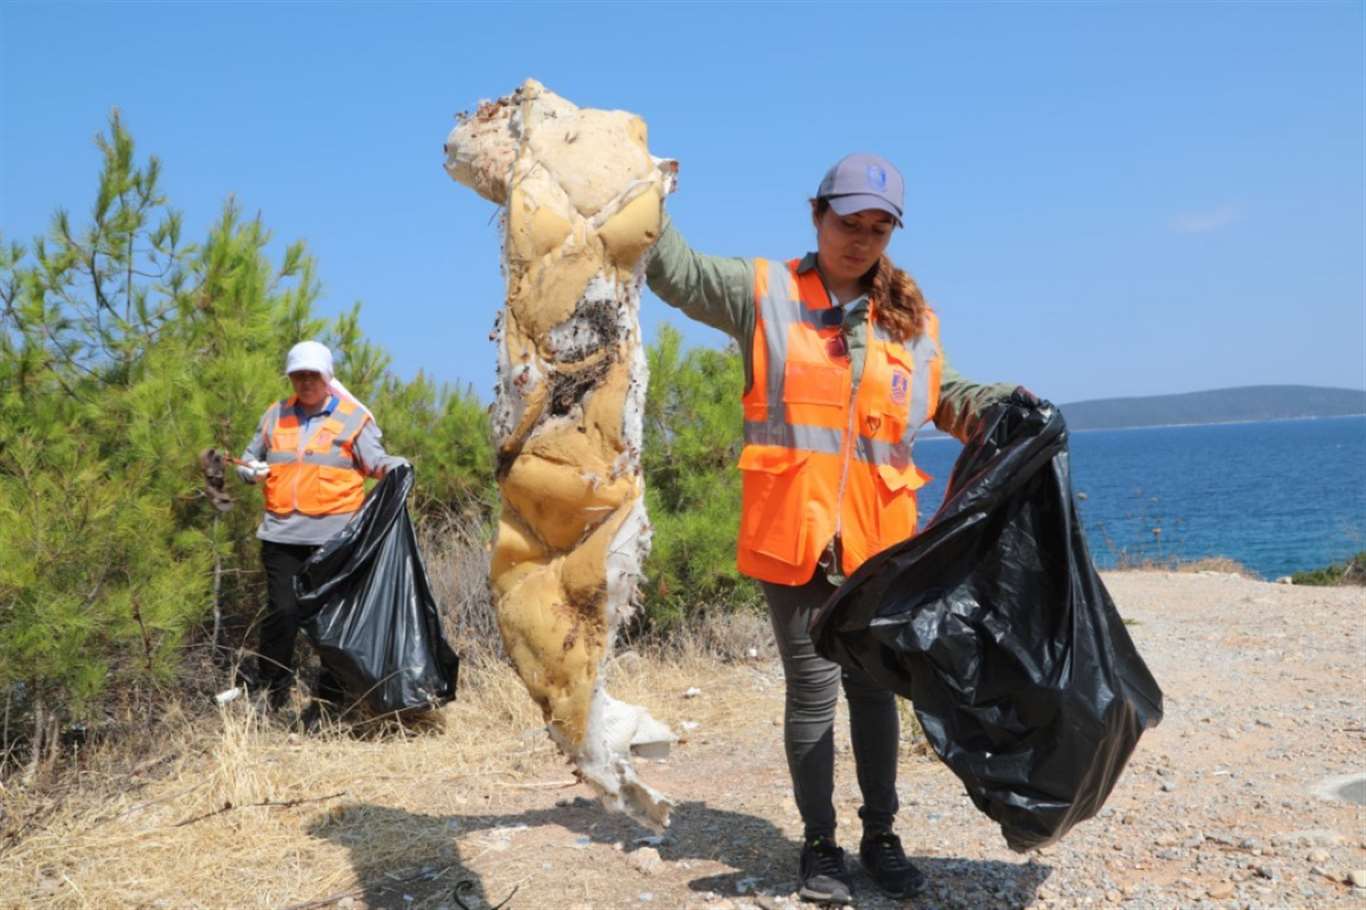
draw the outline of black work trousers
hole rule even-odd
[[[812,615],[836,589],[819,569],[810,581],[798,587],[762,582],[785,674],[786,701],[784,739],[795,798],[808,841],[817,836],[835,837],[836,817],[833,802],[834,772],[834,721],[839,690],[842,686],[849,708],[852,750],[863,804],[859,811],[865,834],[891,830],[898,805],[896,778],[899,741],[899,723],[894,694],[858,673],[847,671],[816,653],[808,628]]]
[[[281,707],[286,703],[296,678],[295,644],[301,621],[299,607],[294,593],[293,580],[302,565],[319,548],[315,545],[291,544],[262,541],[261,556],[267,577],[267,607],[260,626],[257,664],[259,681],[267,688],[271,707]],[[338,705],[343,705],[343,694],[335,677],[323,666],[316,695],[319,700]]]

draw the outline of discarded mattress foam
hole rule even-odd
[[[605,803],[655,827],[667,826],[672,802],[638,779],[631,754],[664,755],[676,737],[642,708],[613,699],[606,691],[601,676],[617,630],[629,613],[652,533],[644,509],[640,457],[647,372],[638,319],[644,254],[659,235],[663,198],[673,189],[675,165],[649,155],[644,122],[627,112],[580,109],[530,79],[515,92],[463,116],[446,141],[446,169],[452,178],[503,207],[503,263],[508,293],[493,334],[498,347],[498,372],[493,419],[501,509],[490,572],[499,628],[518,673],[543,712],[550,734]]]

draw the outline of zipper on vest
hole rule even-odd
[[[849,404],[849,417],[842,449],[842,461],[839,485],[837,493],[835,537],[838,538],[842,532],[843,502],[850,466],[857,415],[856,400],[862,377],[862,370],[859,377],[852,383]],[[836,570],[843,572],[843,566],[835,566]],[[865,354],[864,369],[867,366]]]
[[[853,376],[852,355],[850,364],[851,376],[851,390],[848,409],[849,415],[845,433],[840,479],[837,492],[835,538],[839,539],[842,534],[843,512],[843,504],[857,428],[857,395],[868,366],[868,359],[873,353],[874,324],[875,312],[870,298],[866,312],[866,331],[863,361],[857,376]],[[841,545],[839,563],[834,568],[840,575],[844,573]],[[845,338],[845,327],[841,325],[840,336],[847,346],[848,342]]]
[[[305,418],[301,427],[296,445],[296,468],[294,472],[293,493],[293,512],[299,512],[299,485],[304,466],[303,456],[307,440],[305,432],[308,428],[308,422]]]

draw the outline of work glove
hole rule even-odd
[[[257,460],[248,462],[245,464],[238,464],[238,473],[240,478],[244,481],[250,483],[257,483],[263,481],[267,476],[269,472],[269,468],[267,462]]]
[[[1011,403],[1018,404],[1033,409],[1041,407],[1044,403],[1037,395],[1027,388],[1021,385],[1015,388],[1009,397]]]
[[[391,471],[397,468],[402,467],[412,468],[411,462],[402,456],[390,456],[382,466],[380,477],[381,479]]]

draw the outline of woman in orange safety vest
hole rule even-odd
[[[970,383],[948,366],[940,343],[938,321],[913,279],[884,254],[894,229],[902,225],[903,177],[887,160],[858,153],[841,159],[825,175],[811,204],[818,250],[788,261],[700,256],[667,222],[646,263],[649,287],[666,302],[735,338],[743,355],[746,381],[743,398],[742,505],[737,556],[738,569],[762,583],[787,680],[785,742],[796,802],[806,829],[799,863],[800,895],[811,900],[848,904],[853,890],[835,834],[833,794],[833,721],[840,679],[849,705],[852,743],[862,797],[861,864],[882,891],[908,898],[924,886],[923,874],[908,861],[895,833],[898,720],[893,694],[817,655],[807,629],[812,614],[845,577],[876,552],[912,536],[917,526],[916,492],[928,479],[911,458],[916,435],[927,421],[965,441],[983,409],[1014,394],[1035,405],[1039,400],[1019,386]]]
[[[301,566],[321,545],[343,528],[365,500],[364,477],[381,477],[388,469],[408,462],[404,458],[388,455],[380,442],[381,434],[369,410],[352,396],[334,376],[332,355],[327,347],[313,340],[296,343],[286,358],[286,369],[294,394],[269,406],[241,459],[250,465],[237,468],[244,481],[265,483],[265,513],[257,532],[267,579],[268,601],[259,634],[257,682],[267,690],[267,707],[277,710],[287,703],[295,675],[295,641],[300,622],[292,581]],[[324,667],[315,701],[304,715],[305,725],[315,727],[323,707],[342,708],[342,691]]]

